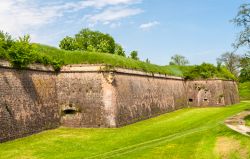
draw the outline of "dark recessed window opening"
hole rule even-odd
[[[193,102],[193,99],[191,98],[190,97],[189,102]]]
[[[76,110],[71,109],[67,109],[63,111],[65,115],[70,114],[71,115],[72,114],[76,114]]]
[[[207,97],[206,99],[205,97],[204,101],[208,101]]]

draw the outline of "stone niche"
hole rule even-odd
[[[71,103],[68,105],[63,105],[61,109],[61,125],[67,127],[79,127],[81,124],[81,111],[80,107],[77,106]]]

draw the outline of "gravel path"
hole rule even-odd
[[[225,122],[225,123],[229,128],[242,134],[248,136],[250,136],[250,127],[245,125],[245,123],[244,118],[249,115],[250,115],[250,110],[246,111],[245,111],[238,114],[232,117],[228,118]]]

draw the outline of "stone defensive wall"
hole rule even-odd
[[[26,136],[45,130],[56,128],[60,126],[71,127],[119,127],[162,114],[183,108],[192,107],[222,106],[234,104],[239,102],[238,87],[235,81],[216,79],[187,81],[180,77],[176,77],[142,72],[133,70],[117,68],[101,65],[73,65],[64,66],[60,72],[54,72],[52,68],[39,65],[31,65],[28,69],[22,70],[13,69],[7,61],[0,61],[0,142],[2,142]]]

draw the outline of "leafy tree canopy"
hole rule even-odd
[[[249,52],[243,56],[240,61],[241,67],[241,69],[242,67],[241,72],[239,77],[241,83],[242,82],[250,81],[250,52]]]
[[[173,65],[184,66],[189,64],[189,61],[186,59],[187,58],[181,55],[175,54],[177,55],[172,56],[171,59],[170,63],[168,64]]]
[[[194,66],[190,66],[188,70],[187,65],[184,71],[184,77],[187,79],[204,79],[220,77],[219,78],[233,79],[236,80],[235,76],[228,71],[225,67],[216,67],[212,64],[206,63],[202,63],[204,64]]]
[[[242,46],[248,46],[246,47],[250,48],[250,3],[246,4],[244,4],[240,6],[239,11],[236,17],[232,20],[237,26],[242,28],[242,31],[240,32],[236,41],[234,44],[234,45],[236,49]]]
[[[116,43],[115,46],[115,54],[118,55],[125,57],[126,56],[125,52],[122,47],[121,45]]]
[[[220,66],[221,64],[223,65],[233,74],[237,77],[239,76],[240,61],[241,59],[240,55],[238,55],[232,52],[227,52],[223,54],[218,58],[217,57],[217,62]]]
[[[138,53],[138,51],[132,51],[130,54],[130,58],[135,60],[139,60]]]
[[[60,42],[59,46],[61,49],[68,50],[78,50],[87,51],[98,52],[109,53],[114,54],[115,53],[123,55],[123,50],[120,45],[116,45],[115,42],[115,40],[109,34],[105,34],[98,31],[93,31],[89,29],[82,29],[80,32],[73,37],[66,37]],[[120,50],[117,52],[115,51]]]

